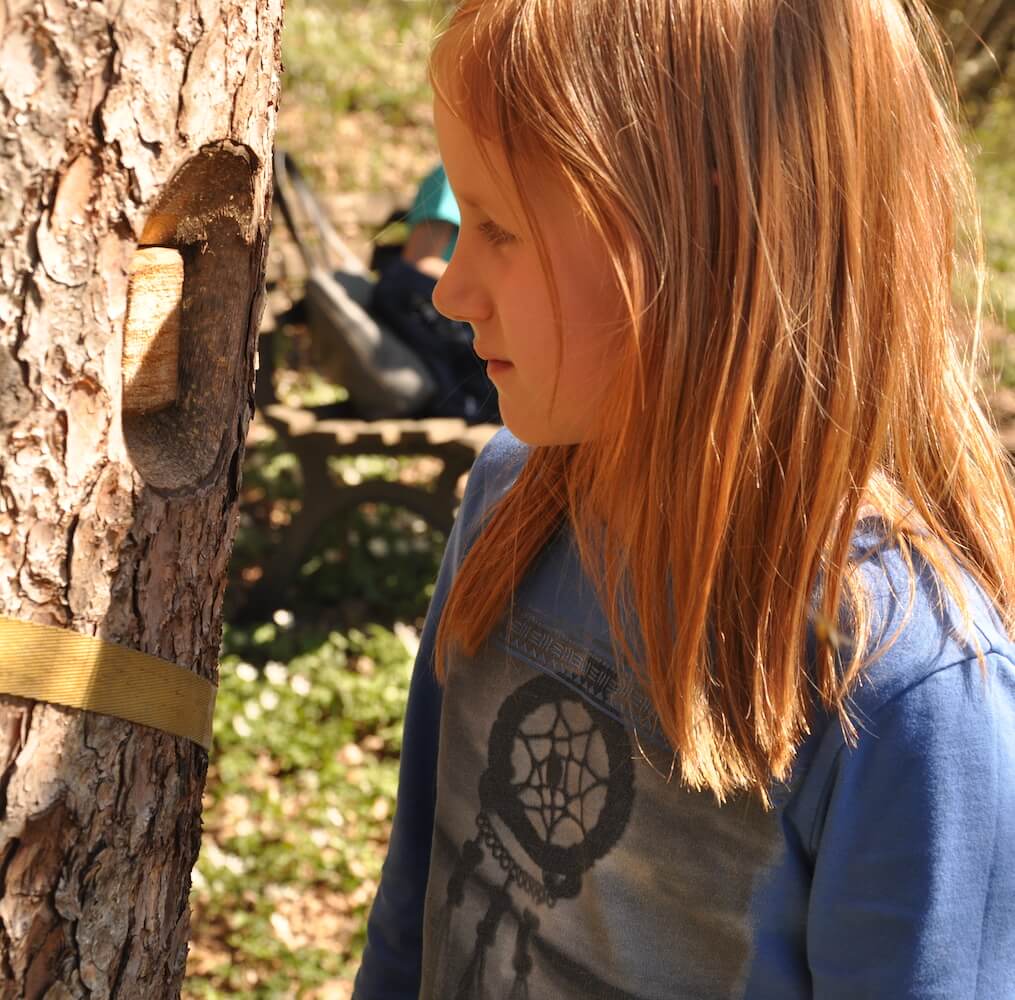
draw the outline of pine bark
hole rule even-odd
[[[243,444],[253,404],[253,373],[270,205],[270,155],[278,97],[282,0],[0,0],[0,615],[72,629],[168,659],[216,681],[227,562],[234,535]],[[158,998],[179,996],[186,961],[190,875],[200,844],[200,809],[208,755],[186,740],[96,714],[0,695],[0,998]],[[178,401],[158,414],[124,414],[121,360],[129,264],[142,244],[176,247],[185,259]]]

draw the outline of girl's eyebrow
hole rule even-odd
[[[455,196],[459,204],[483,215],[509,220],[510,224],[517,225],[518,214],[513,206],[505,201],[485,201],[474,194],[470,195],[465,194],[459,195],[456,191]]]
[[[458,194],[456,191],[456,197],[459,202],[473,209],[484,210],[486,206],[475,196],[471,196],[466,194]]]

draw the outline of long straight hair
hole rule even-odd
[[[859,518],[873,511],[910,564],[915,553],[928,562],[967,616],[959,568],[972,572],[1011,629],[1015,621],[1015,502],[1006,457],[977,391],[983,259],[971,171],[957,130],[957,101],[933,20],[921,2],[861,0],[464,0],[436,46],[430,70],[438,93],[476,134],[502,147],[524,205],[526,171],[551,169],[607,244],[628,319],[596,433],[579,445],[532,448],[520,476],[493,511],[457,573],[438,628],[438,674],[443,677],[452,645],[474,656],[507,608],[521,575],[562,524],[570,527],[603,603],[617,650],[631,664],[651,699],[687,784],[724,796],[748,788],[766,799],[772,780],[784,778],[807,727],[814,691],[853,736],[847,697],[861,670],[887,646],[870,649],[872,611],[852,544]],[[958,260],[966,260],[978,291],[970,319],[952,314],[952,283]],[[808,635],[818,638],[816,663],[807,659]],[[553,262],[539,246],[552,288]]]

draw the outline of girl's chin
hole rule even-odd
[[[541,447],[575,445],[587,439],[572,426],[561,426],[555,421],[540,415],[535,404],[531,402],[515,398],[509,393],[504,393],[499,396],[500,412],[503,423],[513,436],[523,443],[531,447]]]

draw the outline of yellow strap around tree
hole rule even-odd
[[[7,694],[105,714],[188,738],[208,751],[211,747],[213,711],[216,689],[213,684],[190,671],[168,661],[77,632],[0,616],[0,694]]]

